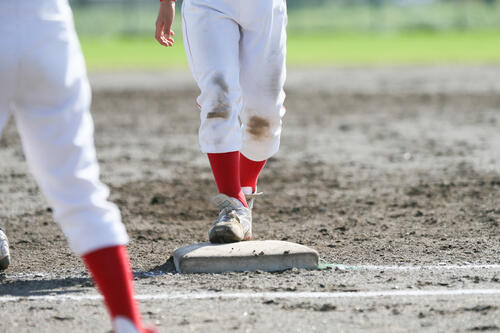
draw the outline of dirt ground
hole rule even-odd
[[[95,137],[103,180],[111,187],[111,199],[119,206],[131,237],[130,250],[139,294],[217,292],[360,292],[377,290],[500,289],[500,220],[500,67],[429,67],[411,68],[296,69],[289,72],[282,147],[278,155],[269,160],[258,186],[265,193],[254,208],[254,238],[286,240],[311,246],[319,252],[323,263],[387,266],[466,266],[458,269],[427,269],[407,271],[385,269],[359,270],[329,269],[325,270],[187,275],[174,274],[169,258],[175,247],[207,240],[207,230],[218,212],[209,203],[216,190],[206,157],[199,152],[196,134],[200,116],[194,102],[198,92],[188,72],[146,73],[109,73],[90,75],[94,90],[93,114],[96,126]],[[146,320],[157,323],[164,331],[180,332],[245,331],[414,332],[500,331],[500,295],[483,296],[386,297],[335,299],[182,299],[141,301]],[[0,220],[11,242],[12,265],[0,278],[0,332],[107,332],[111,328],[99,300],[54,301],[21,298],[27,296],[96,294],[78,258],[71,254],[24,161],[21,144],[13,121],[6,128],[0,141]],[[491,265],[487,268],[466,268],[472,265]]]

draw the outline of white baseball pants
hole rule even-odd
[[[128,238],[117,208],[107,200],[110,191],[99,181],[99,172],[93,140],[93,122],[89,112],[90,100],[90,91],[84,62],[74,27],[71,10],[66,0],[0,0],[0,132],[11,113],[15,116],[27,160],[39,185],[54,213],[54,217],[67,237],[71,248],[78,256],[101,248],[126,244]]]
[[[283,106],[285,95],[283,88],[285,77],[286,29],[287,17],[285,0],[184,0],[182,9],[184,41],[190,68],[201,91],[197,101],[201,109],[201,123],[199,131],[199,143],[203,153],[219,153],[239,151],[252,160],[259,161],[267,159],[276,153],[279,148],[282,120],[285,112]]]

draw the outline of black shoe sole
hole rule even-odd
[[[242,238],[236,235],[230,227],[222,226],[216,226],[210,231],[209,235],[209,239],[211,243],[219,244],[224,243],[231,243],[238,242],[243,240]]]

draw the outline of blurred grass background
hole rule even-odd
[[[288,32],[288,66],[316,66],[323,65],[356,66],[436,64],[500,64],[500,1],[491,0],[288,0],[289,17]],[[159,3],[154,1],[136,0],[72,0],[72,4],[77,28],[89,69],[95,71],[103,70],[187,68],[182,41],[180,14],[174,24],[176,46],[168,49],[157,44],[154,38],[154,28]],[[178,1],[178,15],[182,3]]]

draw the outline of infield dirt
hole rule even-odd
[[[255,203],[254,232],[256,239],[276,239],[302,243],[319,251],[322,262],[355,265],[449,265],[500,264],[500,67],[430,67],[416,68],[340,69],[331,68],[290,71],[281,152],[269,161],[258,184],[264,195]],[[103,180],[111,187],[111,198],[120,208],[131,238],[130,251],[139,293],[219,291],[360,291],[398,289],[500,289],[500,269],[403,272],[326,270],[186,276],[175,274],[169,257],[176,247],[207,240],[207,230],[218,212],[209,203],[216,190],[206,157],[199,152],[197,137],[199,113],[194,102],[198,91],[187,72],[94,74],[91,78],[94,89],[93,114],[96,126],[95,138]],[[280,300],[144,301],[144,317],[171,331],[212,331],[233,329],[237,331],[299,330],[338,331],[498,331],[500,326],[500,296],[355,301]],[[0,142],[0,219],[11,242],[12,266],[0,278],[0,295],[23,296],[94,292],[79,260],[70,253],[63,237],[27,168],[13,120],[7,127]],[[107,331],[110,327],[99,302],[72,303],[67,306],[20,300],[0,303],[0,331],[9,332]],[[283,322],[275,323],[276,316],[282,316]]]

